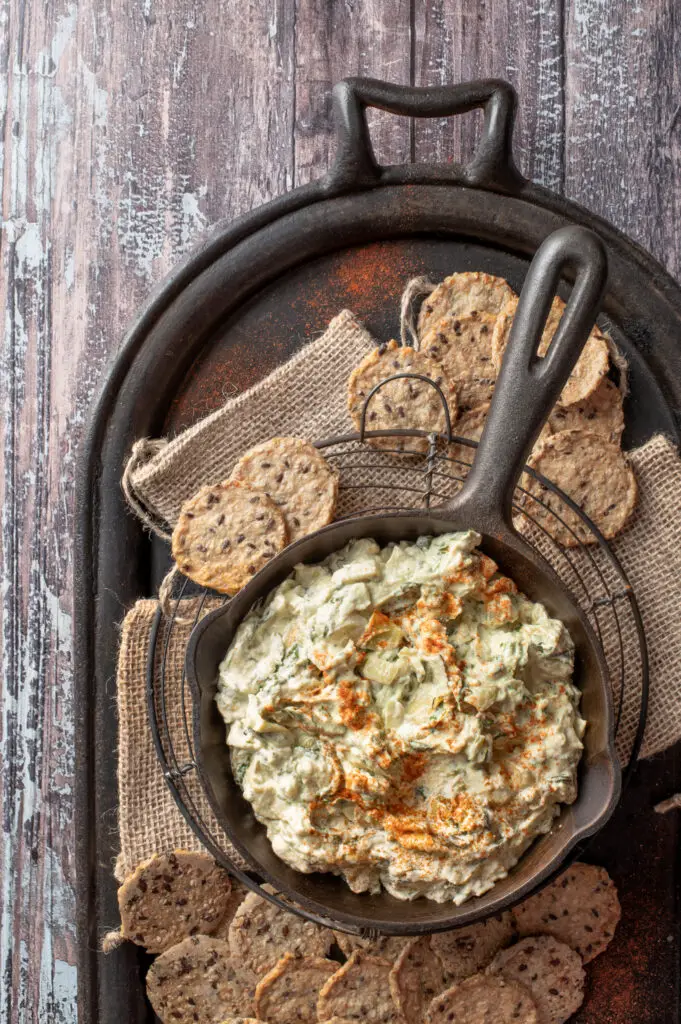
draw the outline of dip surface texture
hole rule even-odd
[[[498,573],[494,562],[475,548],[482,538],[470,531],[380,546],[370,539],[353,542],[318,565],[300,565],[241,625],[221,666],[217,704],[227,724],[234,774],[279,857],[298,870],[340,873],[354,891],[378,891],[381,885],[396,897],[462,901],[484,892],[506,874],[537,835],[549,830],[561,803],[573,802],[585,723],[579,716],[579,690],[572,684],[574,647],[565,626],[518,592],[514,582]]]

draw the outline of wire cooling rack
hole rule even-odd
[[[637,758],[645,726],[649,680],[646,642],[636,595],[618,558],[596,526],[564,492],[529,467],[515,490],[513,501],[514,523],[526,540],[542,553],[588,616],[608,665],[615,712],[616,747],[626,783]],[[398,374],[377,385],[365,400],[359,432],[320,440],[315,445],[338,470],[340,481],[336,519],[342,519],[408,508],[433,508],[451,498],[461,487],[473,461],[478,442],[453,434],[446,400],[439,387],[427,378],[420,378],[438,390],[444,408],[445,430],[441,435],[414,429],[366,431],[367,408],[375,392],[390,380],[405,376],[419,378],[416,374]],[[181,812],[204,846],[227,868],[234,868],[234,854],[227,837],[213,816],[197,772],[192,723],[192,699],[184,669],[184,648],[192,629],[204,614],[229,600],[179,577],[166,615],[158,612],[150,642],[147,679],[148,712],[155,748],[167,782]],[[253,886],[253,877],[236,872]]]

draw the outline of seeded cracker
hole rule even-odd
[[[204,1024],[217,1024],[233,1014],[251,1013],[254,980],[231,958],[227,944],[211,937],[197,936],[187,938],[160,955],[151,966],[147,974],[147,994],[154,1010],[164,1024],[196,1024],[197,1020]]]
[[[421,1024],[426,1009],[434,997],[444,990],[446,983],[444,969],[432,949],[429,935],[411,940],[402,952],[390,973],[390,986],[392,995],[396,1005],[401,1012],[407,1024]]]
[[[584,430],[561,431],[545,439],[530,457],[529,464],[570,496],[585,513],[599,528],[607,539],[614,537],[626,524],[634,509],[637,498],[637,484],[632,470],[619,448],[608,441],[603,435]],[[529,491],[556,512],[573,530],[583,543],[595,543],[595,537],[576,515],[569,510],[560,498],[544,488],[528,474],[525,481]],[[542,524],[558,542],[568,547],[576,546],[578,542],[567,528],[535,502],[529,501],[530,514]]]
[[[494,390],[497,372],[492,356],[492,338],[497,317],[488,314],[472,313],[467,316],[449,315],[431,322],[430,330],[422,337],[421,349],[424,354],[431,356],[442,364],[445,378],[457,394],[459,410],[465,412],[489,400]]]
[[[432,1001],[425,1018],[426,1024],[538,1024],[537,1008],[528,990],[522,984],[488,975],[476,974],[450,988]]]
[[[152,954],[162,952],[193,933],[210,934],[215,932],[227,909],[231,893],[231,881],[229,875],[208,854],[178,851],[160,855],[156,854],[138,866],[134,873],[127,878],[117,892],[122,925],[121,933],[124,937],[147,949]]]
[[[172,537],[172,552],[180,571],[197,583],[232,595],[242,588],[264,564],[285,547],[288,536],[283,514],[267,495],[237,482],[228,481],[217,485],[206,486],[184,504]]]
[[[619,445],[624,428],[624,418],[621,391],[609,378],[604,378],[593,393],[583,400],[566,407],[558,405],[554,409],[549,419],[550,427],[555,434],[561,431],[581,428],[602,434],[612,443]]]
[[[607,949],[622,914],[616,888],[605,869],[577,862],[549,885],[514,908],[514,915],[519,933],[524,936],[541,933],[549,934],[567,944],[579,954],[585,964]]]
[[[336,942],[346,957],[358,950],[386,959],[392,962],[396,961],[400,954],[412,940],[408,937],[380,935],[373,939],[364,938],[335,930],[334,934]]]
[[[458,316],[467,316],[474,312],[496,315],[504,309],[509,301],[515,297],[515,293],[504,279],[481,272],[464,272],[451,275],[438,285],[432,293],[423,301],[418,319],[418,334],[421,339],[438,320],[447,315]]]
[[[584,996],[585,974],[580,957],[569,946],[549,936],[541,935],[522,939],[514,946],[498,953],[488,970],[493,974],[500,974],[508,980],[515,981],[527,986],[537,1006],[539,1024],[562,1024],[581,1006]]]
[[[318,1019],[323,1022],[335,1016],[351,1021],[361,1021],[365,1024],[403,1024],[403,1019],[392,998],[389,980],[391,965],[388,960],[355,951],[344,965],[326,982],[320,993],[317,1008]]]
[[[230,478],[265,492],[280,509],[286,521],[290,542],[294,541],[332,522],[338,491],[338,474],[314,446],[304,439],[292,437],[277,437],[259,444],[246,453],[235,466]]]
[[[488,964],[499,949],[510,943],[515,934],[512,914],[508,911],[504,913],[470,925],[461,927],[451,931],[436,933],[431,936],[431,947],[442,963],[448,984],[460,981],[478,972]]]
[[[348,408],[356,428],[360,429],[362,408],[372,388],[381,381],[397,373],[404,372],[419,373],[433,380],[443,388],[452,419],[457,415],[457,403],[455,391],[447,389],[443,382],[443,370],[441,364],[429,355],[407,346],[402,347],[394,340],[367,355],[348,378]],[[367,409],[366,430],[406,428],[442,432],[445,428],[445,418],[440,397],[434,388],[422,381],[410,379],[402,379],[386,384],[371,400]],[[371,444],[380,448],[399,448],[406,451],[424,451],[427,446],[426,438],[371,438]]]
[[[214,937],[221,939],[227,943],[229,940],[229,928],[235,915],[237,910],[250,890],[245,887],[238,879],[232,877],[232,891],[227,902],[227,907],[219,922],[217,927],[213,933]]]
[[[582,352],[558,400],[558,404],[566,406],[582,401],[594,392],[607,374],[609,366],[608,342],[598,327],[594,325]],[[503,357],[517,305],[517,299],[513,299],[498,319],[495,327],[492,347],[496,370],[500,370]],[[538,350],[538,356],[545,356],[565,308],[563,300],[556,296],[553,301]]]
[[[337,962],[317,957],[295,957],[287,952],[257,985],[255,997],[255,1009],[260,1020],[276,1024],[313,1024],[317,1021],[316,1010],[320,989],[331,976],[337,972],[339,966]]]
[[[285,953],[289,952],[296,956],[311,957],[326,957],[333,942],[333,933],[292,913],[285,911],[269,901],[254,893],[249,893],[237,911],[229,930],[229,944],[233,956],[256,975],[261,976],[271,969]]]

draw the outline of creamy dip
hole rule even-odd
[[[318,565],[301,565],[243,621],[221,666],[217,703],[225,720],[235,776],[280,858],[302,872],[329,871],[343,876],[352,890],[376,892],[382,886],[396,897],[410,899],[420,896],[460,903],[487,890],[511,868],[536,836],[549,830],[561,803],[573,802],[585,723],[578,713],[580,693],[572,683],[574,647],[565,626],[519,592],[511,579],[500,575],[494,562],[475,548],[482,538],[470,530],[379,547],[372,539],[354,541]]]

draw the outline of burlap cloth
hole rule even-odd
[[[126,473],[125,487],[143,521],[163,535],[168,533],[184,500],[205,484],[225,480],[237,458],[252,444],[277,434],[293,434],[317,439],[354,430],[346,410],[345,385],[348,374],[376,341],[348,310],[342,312],[324,333],[266,379],[173,439],[138,443]],[[673,444],[658,435],[630,456],[641,490],[634,521],[612,545],[632,585],[642,613],[650,659],[651,683],[650,705],[641,756],[650,757],[681,738],[681,515],[681,461]],[[121,852],[115,872],[120,879],[153,851],[170,847],[196,849],[201,845],[174,802],[155,753],[146,707],[146,678],[149,641],[158,602],[139,601],[123,622],[118,675],[119,747],[119,819]],[[628,758],[637,724],[640,695],[640,652],[633,618],[627,612],[625,590],[611,563],[594,548],[588,555],[572,551],[568,558],[545,547],[545,553],[582,603],[602,593],[604,576],[612,592],[621,594],[619,601],[596,608],[596,621],[611,671],[619,717],[617,745],[622,760]],[[385,456],[354,446],[349,456],[343,448],[343,477],[351,486],[341,493],[340,514],[395,503],[394,486],[403,488],[404,504],[422,504],[423,466],[399,466],[390,478],[382,474],[383,487],[366,488],[367,462],[385,463]],[[183,671],[185,648],[191,625],[174,624],[171,630],[164,619],[156,647],[156,681],[164,659],[167,706],[178,765],[191,762],[183,719],[192,709]],[[211,831],[222,835],[192,770],[183,777],[197,809]],[[460,484],[444,477],[433,486],[443,496]],[[183,600],[180,615],[191,620],[197,605]],[[331,447],[326,452],[332,460],[339,451]]]

